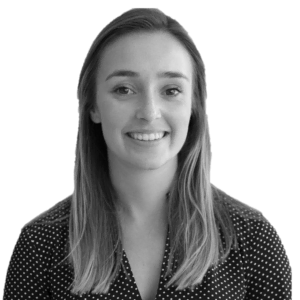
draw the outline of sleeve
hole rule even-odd
[[[285,250],[277,233],[270,223],[264,219],[260,221],[255,221],[256,224],[253,228],[251,235],[252,235],[250,243],[250,255],[247,268],[248,280],[246,299],[251,300],[257,299],[258,300],[271,299],[275,300],[279,299],[284,300],[291,300],[291,268]]]
[[[38,249],[34,242],[34,234],[26,227],[21,233],[13,252],[10,262],[7,274],[4,291],[4,300],[15,299],[41,299],[45,300],[50,298],[48,291],[48,284],[47,271],[45,267],[43,267],[38,250],[43,251],[42,249]]]

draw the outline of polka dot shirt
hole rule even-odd
[[[175,287],[166,288],[166,283],[170,277],[164,278],[164,273],[168,264],[169,246],[169,236],[166,240],[165,253],[162,265],[160,280],[155,299],[162,300],[214,299],[219,300],[257,299],[261,300],[268,299],[291,299],[291,270],[288,259],[280,239],[272,226],[260,214],[249,209],[242,213],[238,212],[228,199],[228,195],[224,194],[224,200],[230,212],[238,238],[238,248],[232,249],[226,260],[209,269],[202,282],[192,290],[186,289],[177,292]],[[86,293],[82,295],[71,294],[70,289],[73,279],[73,272],[69,264],[61,263],[65,256],[66,245],[68,238],[68,227],[65,223],[51,224],[44,221],[60,218],[69,214],[70,208],[70,199],[66,198],[57,208],[50,211],[23,229],[15,247],[8,270],[4,293],[4,300],[15,299],[51,299],[60,300],[79,299],[84,300],[101,299],[106,300],[110,299],[119,300],[127,299],[134,300],[142,300],[133,275],[125,252],[123,252],[123,266],[119,271],[117,279],[113,282],[108,294],[98,294]],[[126,268],[127,276],[123,268]]]

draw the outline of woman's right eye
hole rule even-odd
[[[134,93],[130,88],[123,86],[119,87],[118,87],[114,89],[114,93],[122,95],[129,95]]]

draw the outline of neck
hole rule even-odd
[[[155,221],[166,222],[167,216],[167,203],[166,198],[171,186],[177,167],[177,158],[174,159],[158,169],[152,170],[134,169],[114,162],[110,162],[110,175],[112,183],[118,194],[118,204],[123,217],[135,222],[144,224]]]

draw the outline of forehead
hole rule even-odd
[[[189,77],[191,77],[193,65],[190,55],[183,45],[174,37],[168,33],[162,32],[143,32],[141,33],[129,34],[119,38],[111,44],[106,47],[102,55],[100,62],[99,72],[98,76],[103,77],[115,70],[122,69],[132,70],[148,76],[153,75],[158,72],[171,71],[176,71],[184,73]]]

